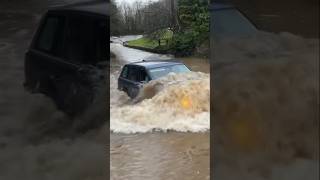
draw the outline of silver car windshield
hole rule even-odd
[[[149,73],[152,79],[157,79],[166,75],[170,73],[170,72],[179,73],[183,73],[190,72],[190,70],[184,65],[182,64],[178,64],[180,65],[176,65],[161,67],[157,68],[149,69]]]

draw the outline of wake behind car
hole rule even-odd
[[[25,80],[24,85],[27,90],[33,93],[41,93],[46,95],[53,99],[58,108],[70,115],[74,115],[85,110],[90,103],[94,98],[96,86],[104,80],[106,72],[108,51],[107,45],[109,28],[107,27],[108,21],[107,3],[85,3],[54,8],[49,10],[45,13],[35,34],[31,44],[25,55]]]
[[[118,79],[118,89],[127,93],[129,97],[134,98],[138,95],[140,89],[142,88],[143,84],[147,83],[152,80],[160,78],[170,73],[181,73],[190,72],[188,67],[182,63],[174,60],[153,60],[151,61],[143,60],[141,61],[127,64],[123,66],[122,71]]]

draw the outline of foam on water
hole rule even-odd
[[[210,126],[210,115],[209,111],[210,107],[210,84],[209,75],[201,72],[189,72],[191,73],[177,74],[170,74],[157,80],[152,81],[145,85],[138,96],[135,100],[129,100],[125,94],[118,92],[118,96],[111,97],[111,107],[110,111],[111,115],[110,128],[113,132],[129,133],[146,132],[155,130],[162,131],[171,130],[185,132],[189,131],[194,132],[200,132],[207,131]],[[112,81],[116,81],[115,77]]]
[[[215,149],[215,158],[218,163],[214,170],[215,178],[220,179],[280,179],[284,180],[291,179],[319,179],[319,173],[319,54],[319,39],[307,39],[287,33],[276,34],[262,32],[253,36],[236,39],[226,39],[215,42],[215,58],[213,64],[213,72],[214,108],[214,115]]]

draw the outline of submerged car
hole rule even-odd
[[[138,95],[140,88],[142,88],[144,84],[149,82],[149,81],[157,79],[166,75],[170,73],[181,73],[190,72],[190,70],[184,63],[173,60],[150,60],[152,61],[143,60],[141,61],[127,64],[123,66],[122,71],[118,79],[118,89],[127,93],[130,98],[134,98]]]
[[[25,78],[24,87],[29,91],[33,93],[41,93],[46,95],[53,99],[59,109],[70,115],[74,115],[85,110],[90,102],[92,102],[95,94],[95,87],[104,80],[106,73],[107,61],[109,50],[107,47],[108,42],[108,14],[107,10],[108,4],[103,2],[97,3],[84,3],[53,8],[48,10],[43,17],[37,30],[30,46],[25,55]]]

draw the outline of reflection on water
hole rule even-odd
[[[117,59],[112,59],[110,81],[110,109],[111,116],[110,123],[110,127],[113,132],[110,137],[111,161],[111,179],[131,179],[135,180],[146,179],[154,180],[161,179],[186,179],[188,180],[209,179],[209,133],[207,132],[209,128],[209,74],[192,72],[188,75],[172,75],[149,83],[144,89],[143,94],[140,94],[143,100],[137,104],[132,105],[131,101],[126,94],[117,90],[117,80],[121,67],[124,63],[138,61],[145,59],[168,59],[174,57],[169,55],[160,55],[124,47],[120,44],[124,41],[137,38],[140,36],[126,36],[119,38],[110,38],[115,43],[110,43],[111,51],[115,53]],[[194,71],[208,72],[208,61],[194,58],[194,63],[190,58],[183,61]],[[183,94],[193,98],[191,109],[185,110],[180,106]],[[200,133],[181,133],[169,131],[166,130],[204,132]],[[160,91],[154,87],[159,84],[163,85]],[[162,132],[149,132],[154,130],[158,130]],[[137,134],[127,134],[127,133],[140,132]],[[170,82],[176,85],[169,85]]]

